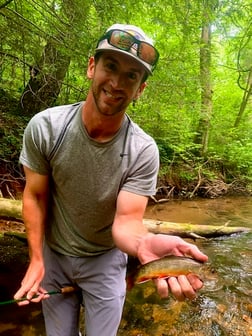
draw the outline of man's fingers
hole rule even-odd
[[[36,296],[33,300],[32,298],[32,302],[38,302],[45,299],[49,298],[50,296],[44,288],[40,287],[39,288],[37,292]]]
[[[196,275],[192,274],[189,274],[187,277],[187,278],[194,290],[196,290],[196,291],[202,288],[204,284],[202,280]]]
[[[191,257],[197,260],[202,262],[206,262],[208,260],[208,256],[201,252],[197,246],[189,243],[182,246],[180,246],[180,252],[189,257]]]
[[[191,300],[193,300],[196,296],[196,291],[200,289],[201,288],[203,284],[201,280],[197,277],[198,276],[192,275],[184,276],[186,275],[181,275],[177,277],[170,277],[167,279],[155,279],[154,281],[156,285],[158,293],[159,294],[161,298],[166,298],[169,296],[169,292],[173,293],[174,298],[178,300],[179,301],[183,301],[187,298]]]
[[[178,278],[174,277],[170,277],[167,281],[169,285],[171,291],[174,296],[178,301],[182,301],[185,300],[185,297],[180,284],[178,280]]]
[[[41,287],[40,286],[37,290],[37,286],[34,286],[31,290],[27,291],[25,291],[24,289],[20,289],[15,295],[14,298],[16,300],[21,300],[16,302],[19,304],[17,305],[21,306],[29,304],[31,302],[39,302],[43,299],[45,299],[49,298],[49,295],[48,295],[46,290]],[[27,301],[26,299],[27,297]]]
[[[160,297],[163,298],[167,298],[169,294],[169,289],[167,281],[167,279],[155,279],[154,282],[157,288],[157,291]]]
[[[196,297],[196,292],[189,280],[186,276],[182,275],[178,277],[178,282],[183,292],[184,297],[192,300],[193,299]]]

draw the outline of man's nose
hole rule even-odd
[[[115,89],[121,89],[123,88],[125,84],[125,80],[123,76],[124,75],[118,74],[114,74],[111,78],[111,86]]]

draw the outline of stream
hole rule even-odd
[[[148,282],[134,287],[127,295],[122,319],[118,336],[211,336],[252,336],[252,230],[251,232],[209,239],[187,240],[196,244],[202,251],[208,255],[210,268],[203,287],[194,301],[177,302],[171,296],[167,299],[160,299],[152,282]],[[180,201],[176,200],[149,206],[146,211],[145,218],[175,222],[210,225],[219,225],[240,226],[252,228],[252,198],[243,197],[215,199],[201,199],[186,201]],[[40,304],[32,304],[26,307],[18,307],[14,304],[0,307],[0,336],[45,336],[44,327]]]

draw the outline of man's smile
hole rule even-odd
[[[121,95],[115,95],[108,91],[104,89],[103,91],[107,97],[115,101],[119,101],[122,97]]]

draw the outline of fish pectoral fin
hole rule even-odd
[[[159,279],[167,279],[171,276],[167,275],[162,275],[164,276],[161,276],[149,278],[144,279],[137,281],[137,284],[141,284],[147,282],[151,280],[153,281]]]
[[[137,281],[136,284],[142,284],[151,280],[153,279],[149,278],[147,279],[145,279]]]
[[[171,276],[167,275],[162,275],[164,276],[160,276],[155,279],[164,279],[165,280],[169,278]]]

